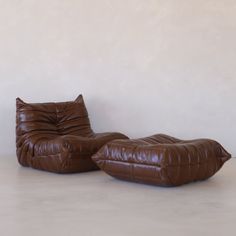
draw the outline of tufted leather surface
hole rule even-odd
[[[39,103],[29,104],[24,102],[18,98],[16,100],[16,144],[18,161],[21,165],[54,172],[63,173],[80,172],[99,169],[98,168],[91,159],[92,154],[98,151],[100,147],[111,140],[118,139],[127,138],[126,136],[120,133],[94,133],[91,127],[86,107],[84,103],[82,95],[81,95],[73,102],[47,103]]]
[[[92,158],[100,168],[110,175],[117,178],[132,181],[158,185],[165,186],[178,186],[190,182],[200,180],[204,180],[214,175],[231,156],[220,144],[213,140],[207,139],[201,139],[184,141],[176,138],[161,134],[157,134],[147,138],[128,140],[115,140],[108,143],[101,148]]]

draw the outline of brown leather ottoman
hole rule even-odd
[[[185,141],[161,134],[145,138],[129,140],[115,140],[108,143],[101,148],[92,158],[99,167],[108,174],[116,178],[143,183],[165,186],[177,186],[194,181],[207,179],[215,174],[231,156],[220,144],[213,140],[207,139],[201,139]]]

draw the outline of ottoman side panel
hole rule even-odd
[[[156,149],[149,149],[145,147],[143,148],[133,145],[125,145],[125,142],[121,145],[115,141],[102,147],[92,158],[99,167],[101,169],[108,174],[116,178],[137,182],[153,184],[165,186],[171,186],[172,184],[169,179],[167,175],[166,169],[161,166],[162,159],[164,158],[164,151],[166,150],[161,149],[157,151]]]
[[[226,153],[222,146],[218,143],[212,140],[201,139],[203,140],[196,140],[193,142],[179,143],[181,144],[171,146],[166,153],[165,165],[167,170],[167,174],[174,186],[175,185],[181,185],[190,182],[200,180],[204,180],[209,178],[215,174],[223,165],[226,159],[230,158],[230,154]]]

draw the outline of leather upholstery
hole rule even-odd
[[[132,181],[165,186],[175,186],[184,184],[193,181],[204,180],[214,175],[231,156],[220,144],[213,140],[205,139],[190,140],[185,141],[165,135],[160,134],[145,138],[129,140],[115,140],[108,143],[101,148],[92,158],[103,171],[112,176],[121,179]]]
[[[73,102],[47,103],[39,103],[29,104],[24,102],[18,98],[16,100],[16,141],[17,155],[19,163],[24,166],[29,166],[38,169],[61,173],[81,172],[85,171],[96,170],[98,168],[91,159],[92,154],[98,151],[101,146],[114,139],[128,138],[126,136],[120,133],[102,133],[98,134],[94,133],[91,127],[87,111],[83,99],[82,94]]]

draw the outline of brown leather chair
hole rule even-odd
[[[68,173],[89,171],[98,169],[95,163],[91,160],[91,156],[99,150],[103,145],[112,140],[117,139],[127,139],[127,137],[120,133],[94,133],[91,128],[86,107],[84,103],[82,95],[81,95],[73,102],[47,103],[26,103],[19,98],[16,99],[16,144],[18,161],[22,165],[52,172],[63,173]]]

